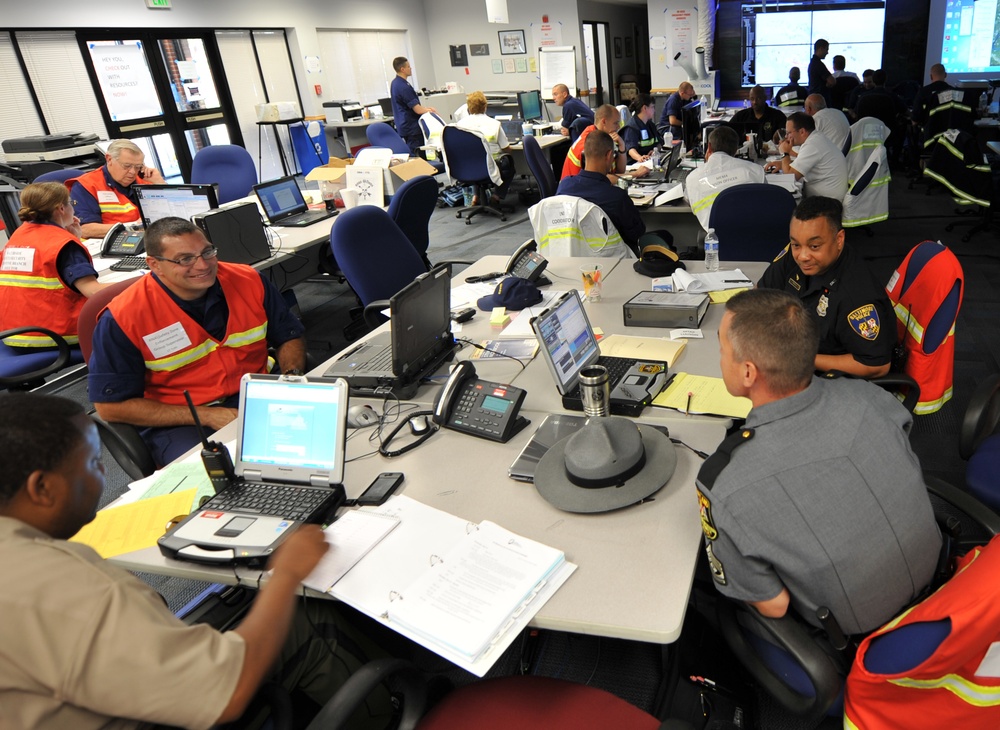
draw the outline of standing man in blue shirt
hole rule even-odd
[[[825,65],[824,60],[829,52],[829,44],[827,40],[820,38],[814,44],[814,54],[808,66],[808,94],[821,94],[829,106],[830,102],[830,89],[835,86],[836,80],[834,76]]]
[[[404,57],[396,57],[392,63],[396,76],[391,83],[390,92],[395,126],[398,133],[407,143],[412,154],[416,155],[419,148],[423,143],[423,137],[418,122],[420,115],[429,112],[437,112],[435,108],[421,105],[418,96],[407,80],[412,74],[412,69],[408,60]]]
[[[669,125],[672,136],[676,139],[680,139],[682,134],[682,109],[684,105],[695,97],[695,89],[689,81],[682,81],[675,92],[669,96],[665,104],[658,127],[661,131]]]
[[[562,107],[563,115],[561,123],[560,132],[563,136],[569,136],[571,124],[579,118],[587,119],[589,124],[594,124],[594,112],[585,103],[570,95],[568,87],[564,84],[556,84],[553,88],[553,99],[557,106]]]

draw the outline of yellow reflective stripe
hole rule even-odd
[[[846,707],[845,709],[844,722],[844,726],[845,730],[861,730],[860,727],[850,720],[846,713]]]
[[[953,397],[953,388],[949,387],[941,397],[933,400],[924,401],[920,400],[914,408],[914,413],[918,415],[924,415],[938,411],[946,403]]]
[[[866,148],[871,149],[884,145],[884,142],[880,140],[868,140],[855,145],[850,148],[849,153],[858,151]]]
[[[1000,687],[977,684],[955,674],[948,674],[938,678],[923,680],[904,678],[887,680],[891,683],[899,686],[920,689],[944,689],[951,692],[965,702],[977,707],[992,707],[1000,705]]]
[[[145,361],[145,365],[147,369],[155,371],[174,371],[206,356],[218,348],[218,344],[211,340],[207,340],[201,344],[190,348],[182,352],[163,358]]]
[[[842,220],[842,226],[846,228],[854,227],[858,227],[874,223],[883,221],[888,219],[888,213],[865,218],[857,219],[846,219]]]
[[[239,347],[259,341],[265,338],[267,326],[266,322],[258,326],[243,332],[231,334],[221,345],[228,347]]]
[[[569,227],[565,228],[551,229],[542,236],[538,242],[540,248],[546,248],[549,244],[551,240],[561,240],[567,238],[584,242],[590,249],[599,250],[607,245],[622,242],[621,235],[617,232],[607,237],[595,237],[589,238],[585,237],[581,229],[577,227]]]
[[[933,171],[929,168],[924,168],[924,175],[932,178],[948,188],[956,198],[956,202],[963,205],[974,204],[984,207],[990,207],[990,201],[977,198],[970,194],[958,188],[951,182],[946,179],[941,175]]]
[[[14,335],[3,338],[3,343],[9,346],[28,347],[51,347],[56,345],[56,342],[51,338],[45,335],[37,335],[22,334],[18,335]],[[63,335],[63,339],[69,344],[73,345],[78,344],[79,340],[78,336],[72,335]]]
[[[899,321],[903,323],[909,333],[919,345],[922,343],[922,339],[924,335],[924,328],[902,303],[896,303],[893,308]]]
[[[717,192],[709,195],[699,201],[692,207],[692,211],[696,213],[700,212],[711,205],[719,193]]]
[[[572,146],[567,154],[567,158],[570,159],[572,163],[578,167],[582,167],[581,161],[576,155]]]
[[[123,204],[119,203],[101,203],[99,206],[102,213],[128,213],[136,208],[130,203]]]
[[[63,288],[63,284],[58,277],[53,278],[5,273],[0,275],[0,285],[25,288],[35,288],[51,290],[58,290]]]

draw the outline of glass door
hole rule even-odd
[[[587,85],[593,98],[592,106],[596,107],[606,103],[613,103],[609,92],[613,87],[611,83],[610,58],[608,51],[610,34],[608,24],[603,22],[587,22],[582,23],[584,42],[587,78]]]

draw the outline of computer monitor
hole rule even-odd
[[[383,117],[387,118],[391,118],[394,116],[394,112],[391,97],[381,98],[377,100],[379,105],[381,106]]]
[[[698,98],[689,102],[682,107],[682,135],[686,152],[688,152],[700,146],[701,140],[701,110],[702,102]]]
[[[213,184],[150,184],[134,186],[136,193],[143,226],[148,227],[151,223],[169,216],[175,216],[190,220],[193,216],[219,207],[217,186]]]
[[[541,95],[538,90],[518,92],[518,104],[521,118],[527,121],[542,120],[542,110],[543,112]]]

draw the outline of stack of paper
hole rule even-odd
[[[677,373],[670,385],[654,399],[653,406],[673,408],[688,414],[705,414],[744,418],[748,415],[752,407],[752,403],[748,398],[732,396],[728,391],[722,378],[701,376],[683,373]]]
[[[718,271],[692,274],[682,269],[676,270],[672,276],[673,291],[682,291],[692,293],[700,293],[732,289],[751,288],[755,284],[739,268],[732,270],[722,270]]]
[[[672,367],[685,347],[685,341],[674,341],[663,338],[630,336],[615,334],[602,338],[599,345],[602,356],[629,358],[644,361],[660,361],[665,362]]]

